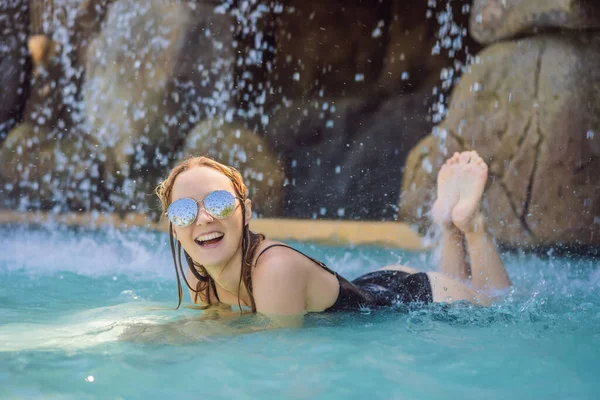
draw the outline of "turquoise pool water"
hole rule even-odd
[[[0,399],[170,399],[189,398],[220,399],[449,399],[600,399],[600,267],[594,259],[514,254],[504,256],[516,289],[503,302],[489,309],[461,306],[437,306],[407,313],[395,310],[367,315],[308,316],[304,329],[254,332],[250,334],[223,334],[262,325],[261,319],[251,315],[232,319],[212,317],[197,310],[170,311],[176,303],[176,288],[166,235],[141,230],[117,231],[68,230],[52,228],[0,228]],[[399,262],[432,270],[432,256],[374,247],[342,248],[297,244],[302,250],[323,260],[348,278],[385,264]]]

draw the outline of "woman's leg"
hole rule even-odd
[[[494,291],[509,288],[512,284],[499,254],[496,246],[491,237],[487,232],[484,226],[483,218],[481,215],[477,217],[480,221],[472,224],[475,228],[465,232],[464,230],[471,263],[472,276],[471,281],[474,288],[483,289]]]
[[[432,209],[433,220],[442,228],[441,263],[441,273],[427,273],[430,280],[434,302],[468,301],[486,306],[491,303],[490,298],[480,290],[496,290],[509,288],[511,283],[496,247],[484,228],[484,219],[480,212],[481,201],[487,178],[487,164],[474,152],[457,153],[444,164],[438,176],[438,197]],[[419,271],[405,266],[388,266],[381,269],[397,270],[414,273]],[[466,259],[465,238],[471,262],[470,268]],[[459,281],[471,279],[471,288]]]
[[[488,167],[478,154],[474,151],[461,153],[458,162],[455,164],[459,190],[459,198],[451,213],[452,222],[465,236],[470,259],[471,277],[472,286],[476,289],[495,290],[505,289],[511,286],[511,282],[495,245],[485,229],[483,217],[480,212],[481,201],[487,177]]]
[[[460,159],[459,153],[455,153],[441,168],[437,180],[437,198],[432,209],[432,216],[433,220],[440,228],[442,232],[441,238],[440,257],[440,270],[449,276],[461,280],[468,280],[470,276],[470,268],[466,260],[466,252],[463,233],[452,223],[452,211],[459,200],[460,189],[458,167]]]
[[[476,290],[455,279],[449,277],[443,273],[431,272],[427,274],[431,285],[433,301],[434,302],[452,303],[458,301],[468,301],[476,304],[488,306],[492,303],[488,295]]]

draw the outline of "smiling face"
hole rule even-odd
[[[174,182],[171,197],[171,202],[184,198],[191,198],[199,202],[199,211],[195,221],[190,226],[183,228],[174,226],[174,233],[187,253],[191,256],[194,261],[206,267],[225,267],[239,252],[241,256],[242,224],[242,208],[239,204],[240,200],[236,199],[234,212],[228,217],[224,219],[218,219],[214,218],[204,210],[201,200],[208,194],[217,190],[225,190],[231,193],[236,197],[238,196],[229,178],[221,172],[207,166],[194,166],[178,175]],[[251,220],[251,206],[250,201],[246,199],[246,224]]]

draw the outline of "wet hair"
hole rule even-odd
[[[202,156],[203,157],[193,157],[185,160],[173,168],[167,178],[156,187],[155,194],[159,197],[162,208],[162,215],[166,216],[167,210],[171,202],[173,188],[175,181],[180,174],[194,167],[207,167],[219,171],[229,178],[239,199],[242,210],[242,255],[240,279],[238,285],[238,305],[241,309],[239,293],[243,282],[249,294],[252,312],[257,312],[253,295],[251,274],[252,270],[252,261],[258,245],[265,239],[264,235],[251,232],[246,223],[245,202],[248,192],[241,175],[235,168],[222,164],[210,158]],[[197,278],[198,282],[195,289],[191,287],[183,270],[181,259],[181,244],[178,240],[175,247],[172,222],[169,222],[169,230],[170,244],[177,280],[179,298],[177,308],[182,304],[183,291],[180,279],[180,272],[188,288],[195,293],[194,303],[202,293],[201,300],[211,306],[210,291],[211,286],[216,295],[215,280],[209,275],[205,267],[195,262],[187,252],[183,251],[188,266],[193,275]]]

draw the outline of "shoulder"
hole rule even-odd
[[[279,279],[292,276],[296,277],[304,271],[301,255],[289,248],[284,243],[268,240],[264,240],[257,249],[255,257],[253,261],[253,278]]]
[[[303,267],[296,258],[293,250],[281,246],[277,246],[270,249],[261,255],[252,273],[253,279],[253,292],[258,312],[276,314],[287,314],[305,311],[307,278]],[[277,243],[268,241],[258,249],[257,255],[269,246]]]
[[[258,246],[254,254],[253,265],[255,266],[268,264],[270,261],[284,257],[285,258],[289,257],[290,254],[294,253],[285,243],[277,241],[271,240],[263,240]]]

